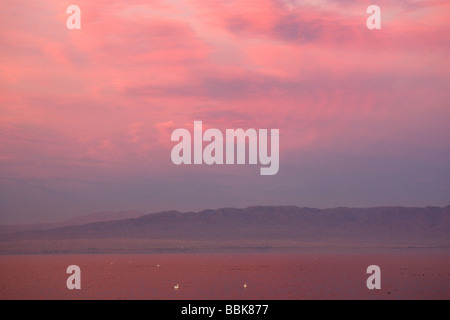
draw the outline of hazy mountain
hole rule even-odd
[[[250,207],[243,209],[228,208],[185,213],[170,211],[145,215],[136,218],[90,223],[82,225],[61,227],[45,230],[18,232],[2,236],[2,240],[41,240],[92,239],[164,239],[210,241],[239,240],[272,240],[277,239],[288,240],[337,242],[342,241],[363,241],[379,243],[423,244],[450,245],[450,206],[444,207],[407,208],[400,207],[351,208],[317,209],[288,206],[281,207]],[[99,214],[94,217],[104,219],[105,215]],[[83,220],[96,219],[92,216]]]
[[[145,215],[145,213],[138,211],[105,211],[101,212],[97,212],[65,220],[61,223],[67,226],[74,225],[81,225],[91,223],[109,221],[121,220],[133,218],[137,218]]]
[[[0,225],[0,234],[5,233],[10,233],[22,231],[33,230],[45,230],[69,226],[81,225],[98,222],[106,221],[110,221],[121,220],[131,218],[136,218],[145,215],[145,213],[137,211],[105,211],[101,212],[98,212],[63,220],[63,221],[54,223],[38,224],[26,224],[4,225]]]

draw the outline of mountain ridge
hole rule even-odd
[[[281,240],[279,239],[306,241],[365,241],[385,243],[450,244],[450,206],[442,207],[391,207],[353,208],[342,207],[325,209],[291,206],[252,206],[245,208],[233,208],[209,209],[196,212],[181,212],[173,210],[141,215],[140,217],[118,220],[97,222],[74,226],[66,226],[44,230],[30,230],[1,235],[0,239],[5,241],[22,240],[60,240],[121,238],[134,239],[165,239],[207,241],[246,240]]]

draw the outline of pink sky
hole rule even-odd
[[[52,221],[95,211],[133,209],[149,212],[168,209],[191,210],[230,206],[295,204],[316,207],[394,205],[419,206],[448,204],[450,193],[450,96],[449,23],[450,3],[446,1],[351,1],[312,0],[166,1],[7,0],[0,3],[0,189],[0,223]],[[259,177],[259,166],[174,166],[170,159],[170,134],[176,128],[192,128],[194,120],[202,120],[205,128],[280,128],[280,172],[274,177]],[[382,14],[382,30],[368,30],[366,8],[372,4],[380,5]],[[66,9],[72,3],[81,7],[81,30],[68,30]]]

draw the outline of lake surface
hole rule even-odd
[[[20,255],[0,256],[0,299],[195,299],[231,300],[240,299],[270,300],[305,299],[450,299],[450,252],[443,251],[437,252],[392,251],[387,253],[378,252],[329,253],[317,252],[278,254],[199,254],[73,255]],[[81,290],[68,290],[66,284],[67,277],[66,270],[69,265],[78,265],[81,269]],[[366,281],[369,276],[366,272],[368,265],[378,265],[381,269],[381,290],[369,290],[366,285]],[[178,283],[180,289],[173,289]]]

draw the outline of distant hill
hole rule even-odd
[[[65,226],[82,225],[92,223],[100,222],[121,220],[133,218],[137,218],[145,215],[145,213],[138,211],[103,211],[85,215],[65,220],[61,223],[67,225]]]
[[[64,220],[60,222],[55,223],[37,224],[26,224],[4,225],[0,225],[0,234],[17,232],[31,230],[45,230],[69,226],[82,225],[90,223],[109,221],[120,220],[131,218],[136,218],[145,215],[145,213],[137,211],[104,211],[89,214],[77,217]]]
[[[98,222],[60,227],[44,230],[31,230],[1,235],[2,241],[22,240],[65,240],[88,239],[164,239],[198,241],[256,241],[289,240],[312,242],[329,242],[333,243],[359,241],[386,244],[425,244],[450,245],[450,206],[442,207],[409,208],[403,207],[348,208],[318,209],[289,206],[266,207],[261,206],[242,209],[228,208],[183,213],[175,211],[156,213],[120,220]],[[80,219],[78,222],[105,218],[106,213]]]

